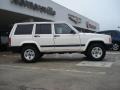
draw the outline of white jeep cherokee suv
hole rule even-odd
[[[91,60],[102,60],[105,56],[106,52],[106,48],[111,45],[111,38],[109,35],[105,35],[89,33],[84,33],[80,32],[71,25],[63,22],[31,22],[27,23],[18,23],[14,25],[11,31],[9,38],[9,44],[12,49],[12,51],[16,51],[20,53],[21,53],[21,57],[23,61],[28,62],[34,62],[44,55],[44,54],[61,53],[81,53],[85,55]]]

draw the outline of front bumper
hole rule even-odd
[[[106,50],[111,50],[112,46],[112,44],[105,44],[106,48],[105,46]]]

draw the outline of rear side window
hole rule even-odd
[[[35,34],[51,34],[51,24],[36,24],[36,30]]]
[[[29,24],[25,25],[17,25],[17,27],[14,34],[17,35],[27,35],[32,34],[33,24]]]

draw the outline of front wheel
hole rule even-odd
[[[91,60],[98,61],[103,60],[104,56],[105,58],[106,51],[103,45],[101,44],[94,44],[90,45],[87,51],[87,54],[86,55],[90,61]]]

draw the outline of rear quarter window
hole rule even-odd
[[[25,25],[17,25],[14,35],[27,35],[32,34],[33,26],[33,24],[27,24]]]

